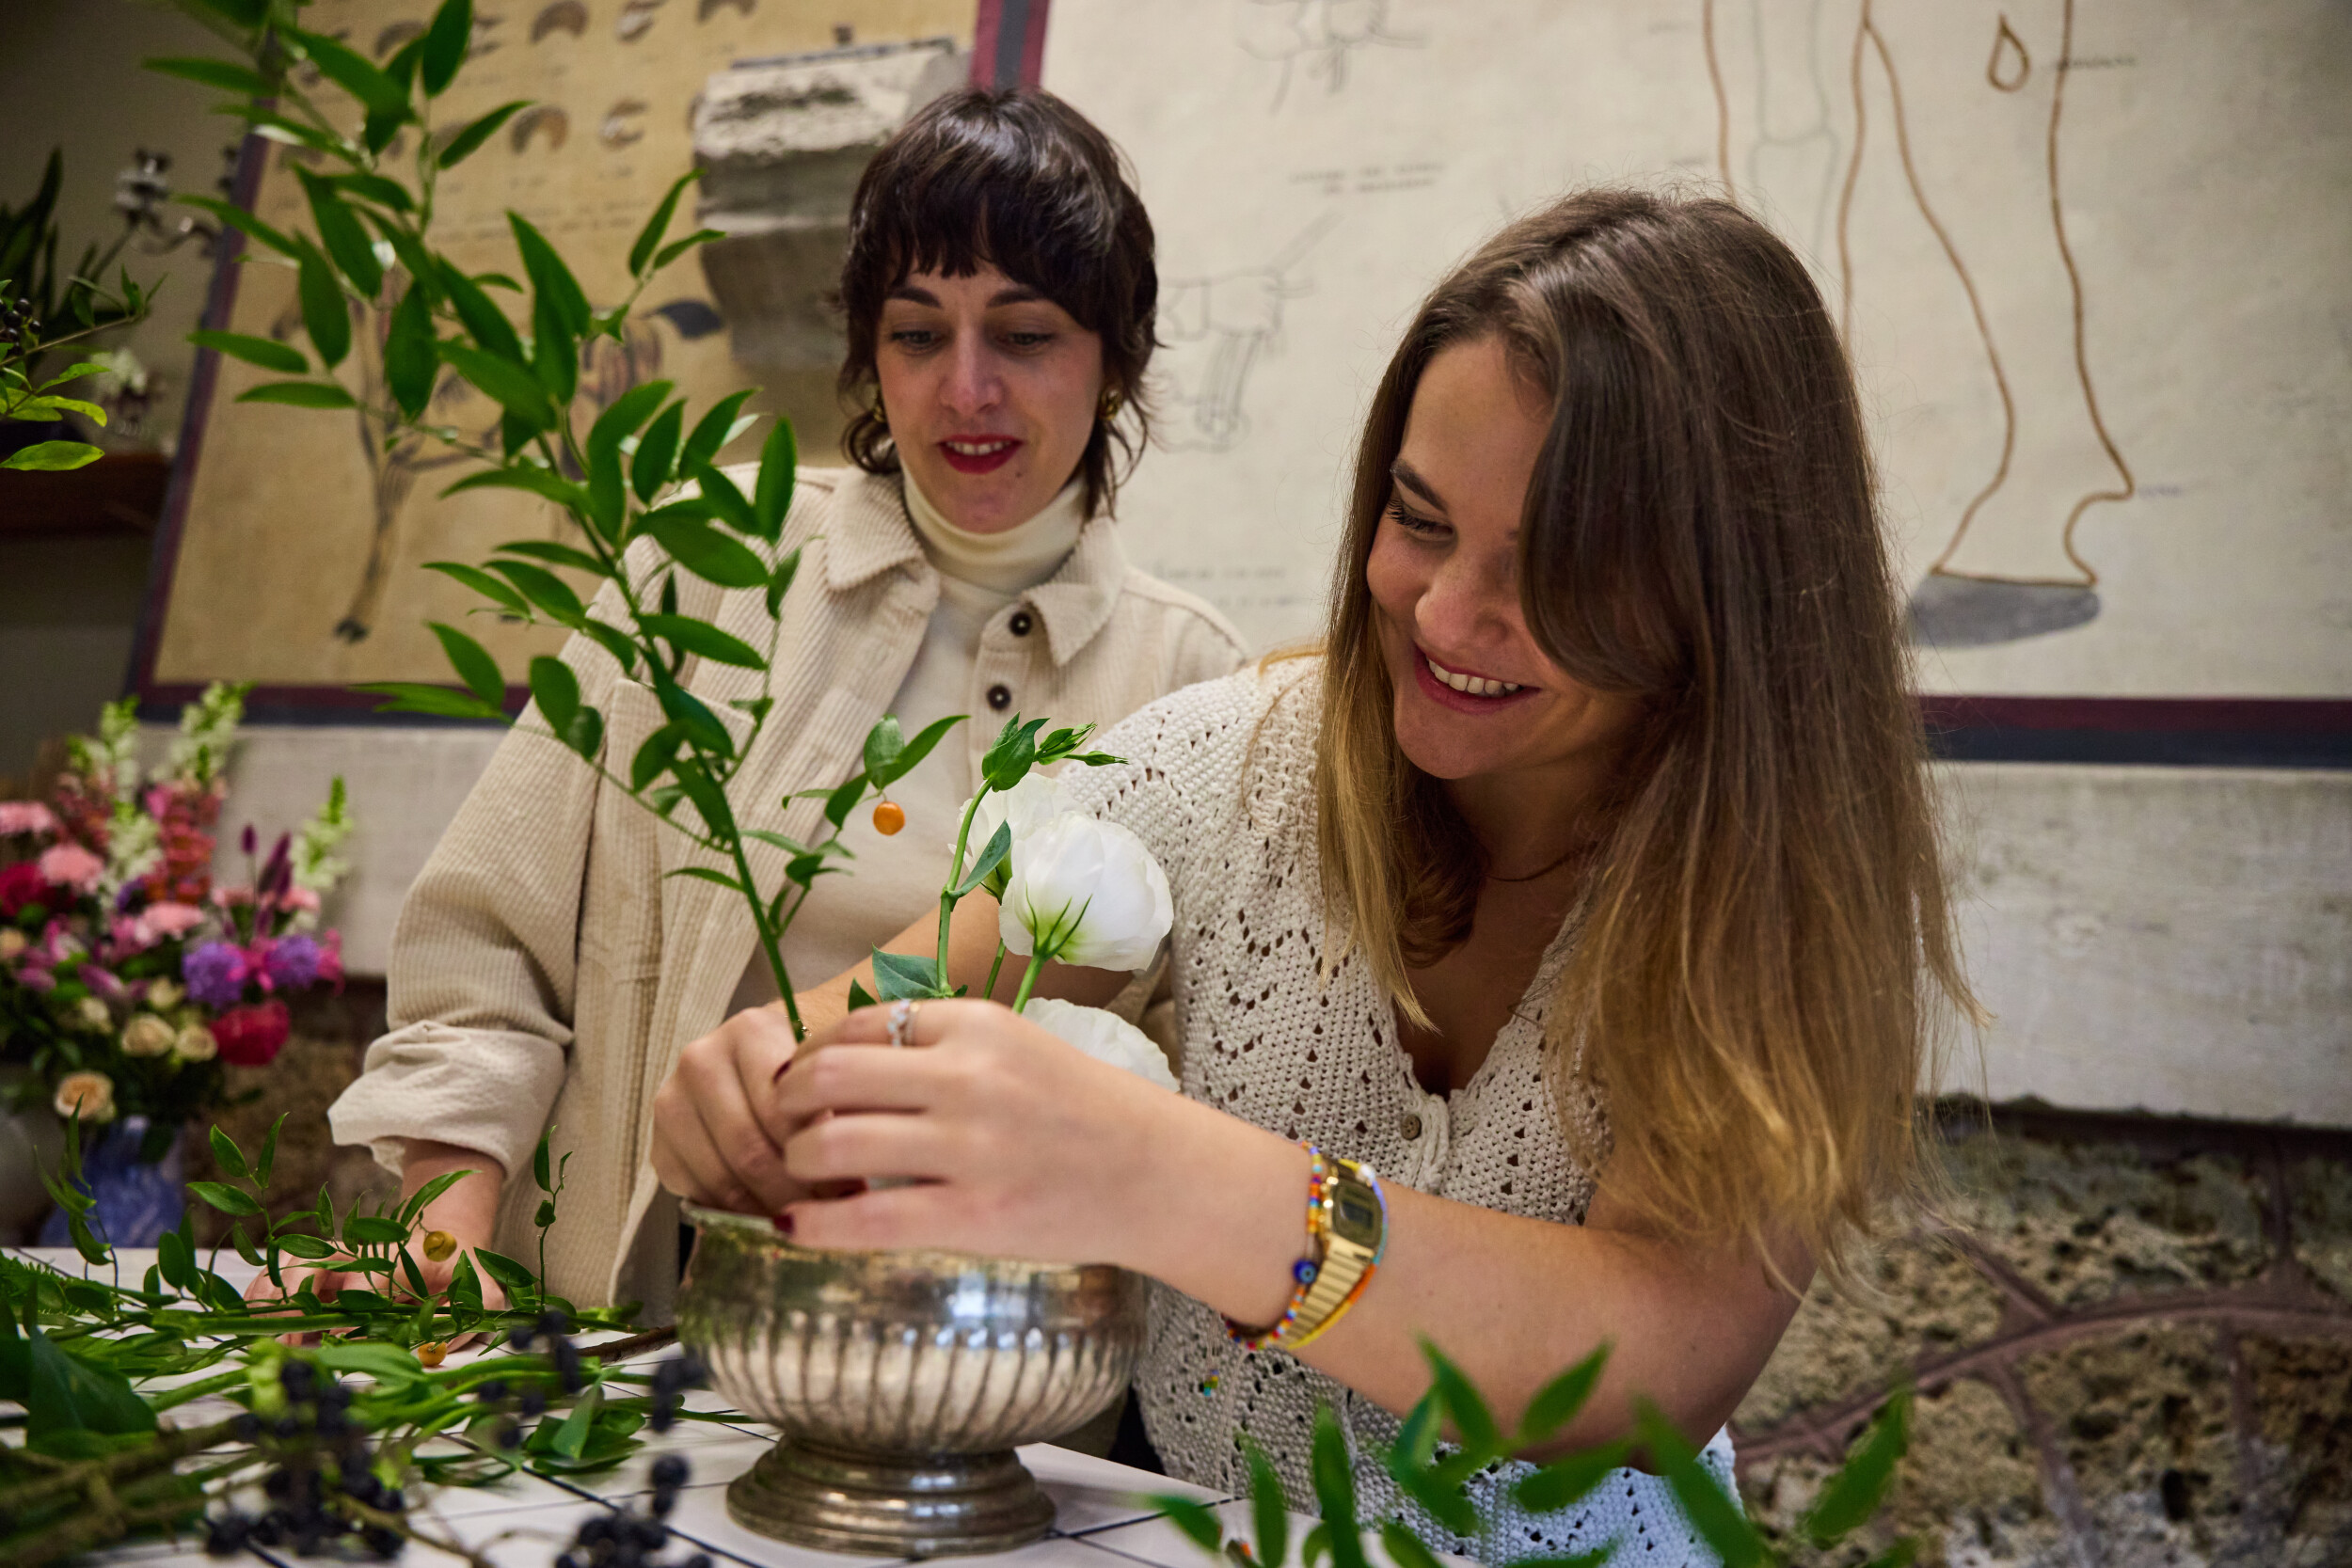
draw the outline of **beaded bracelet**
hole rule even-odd
[[[1231,1339],[1251,1353],[1282,1341],[1295,1322],[1320,1270],[1323,1239],[1326,1233],[1330,1167],[1327,1158],[1316,1148],[1309,1144],[1310,1164],[1308,1190],[1307,1223],[1310,1243],[1316,1255],[1298,1259],[1292,1267],[1295,1286],[1286,1308],[1273,1325],[1263,1329],[1250,1329],[1228,1318],[1224,1321]]]

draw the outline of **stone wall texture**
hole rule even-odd
[[[2313,1568],[2352,1563],[2352,1138],[2235,1125],[2019,1111],[1953,1124],[1947,1148],[1956,1189],[1947,1225],[1889,1243],[1864,1265],[1866,1291],[1842,1294],[1819,1282],[1735,1421],[1746,1506],[1799,1564],[1862,1565],[1909,1534],[1923,1564],[1965,1568]],[[1917,1387],[1913,1443],[1881,1518],[1834,1552],[1813,1549],[1799,1527],[1806,1506],[1889,1388],[1906,1377]]]

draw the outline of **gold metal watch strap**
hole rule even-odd
[[[1295,1323],[1282,1339],[1287,1348],[1297,1349],[1320,1334],[1350,1300],[1382,1253],[1386,1212],[1376,1191],[1356,1162],[1332,1157],[1317,1227],[1322,1246],[1318,1272],[1299,1306]]]

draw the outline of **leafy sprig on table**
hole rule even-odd
[[[1424,1339],[1433,1383],[1385,1451],[1368,1455],[1441,1530],[1474,1541],[1481,1525],[1467,1484],[1492,1466],[1547,1449],[1584,1406],[1598,1382],[1610,1350],[1605,1344],[1536,1393],[1515,1432],[1505,1432],[1465,1372]],[[1638,1401],[1634,1436],[1545,1460],[1508,1486],[1510,1500],[1534,1515],[1573,1508],[1638,1454],[1668,1482],[1692,1528],[1728,1568],[1765,1568],[1787,1560],[1745,1516],[1735,1499],[1699,1462],[1697,1450],[1651,1402]],[[1313,1497],[1321,1520],[1298,1537],[1295,1560],[1304,1568],[1372,1568],[1365,1535],[1375,1536],[1395,1568],[1439,1568],[1436,1554],[1403,1518],[1363,1519],[1348,1440],[1327,1406],[1318,1408],[1310,1453]],[[1876,1416],[1804,1515],[1800,1531],[1817,1548],[1836,1545],[1876,1514],[1909,1442],[1912,1392],[1899,1387]],[[1250,1475],[1250,1529],[1229,1533],[1214,1508],[1172,1493],[1150,1497],[1192,1542],[1239,1568],[1288,1568],[1294,1560],[1289,1500],[1277,1470],[1261,1449],[1245,1436],[1240,1440]],[[1507,1568],[1600,1568],[1613,1551],[1607,1547],[1568,1558],[1529,1557]],[[1916,1542],[1903,1537],[1867,1568],[1907,1568],[1916,1556]]]

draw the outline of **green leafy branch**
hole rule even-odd
[[[52,151],[35,197],[22,208],[0,207],[0,420],[51,421],[73,413],[103,428],[108,417],[99,404],[62,393],[58,388],[109,368],[92,360],[74,363],[58,374],[42,376],[41,364],[54,351],[113,327],[133,324],[146,316],[152,296],[120,268],[119,290],[108,291],[102,279],[133,232],[128,226],[103,253],[92,244],[71,271],[60,275],[56,261],[59,229],[55,214],[63,178],[61,154]],[[102,449],[80,440],[57,439],[31,444],[0,460],[0,469],[63,470],[81,467],[102,456]]]
[[[1537,1392],[1515,1432],[1505,1432],[1466,1374],[1424,1339],[1433,1383],[1386,1449],[1368,1455],[1439,1528],[1460,1538],[1477,1538],[1481,1521],[1468,1484],[1496,1465],[1549,1449],[1590,1400],[1610,1353],[1605,1344]],[[1509,1499],[1534,1515],[1554,1513],[1575,1506],[1638,1454],[1667,1481],[1691,1525],[1727,1568],[1764,1568],[1785,1560],[1745,1517],[1736,1498],[1700,1464],[1697,1449],[1648,1401],[1639,1401],[1632,1436],[1547,1460],[1508,1484]],[[1317,1409],[1309,1465],[1320,1521],[1299,1536],[1297,1560],[1305,1568],[1371,1568],[1364,1537],[1375,1533],[1396,1568],[1438,1568],[1435,1553],[1402,1517],[1364,1521],[1346,1437],[1327,1405]],[[1855,1443],[1844,1465],[1828,1479],[1799,1528],[1817,1548],[1836,1545],[1876,1514],[1909,1442],[1912,1392],[1899,1387]],[[1197,1500],[1170,1494],[1150,1497],[1196,1545],[1242,1568],[1289,1568],[1293,1555],[1289,1502],[1279,1477],[1263,1450],[1246,1437],[1241,1440],[1250,1477],[1250,1534],[1229,1536],[1219,1513]],[[1600,1568],[1613,1547],[1569,1558],[1526,1557],[1507,1568]],[[1907,1568],[1917,1544],[1905,1537],[1869,1563],[1868,1568]]]

